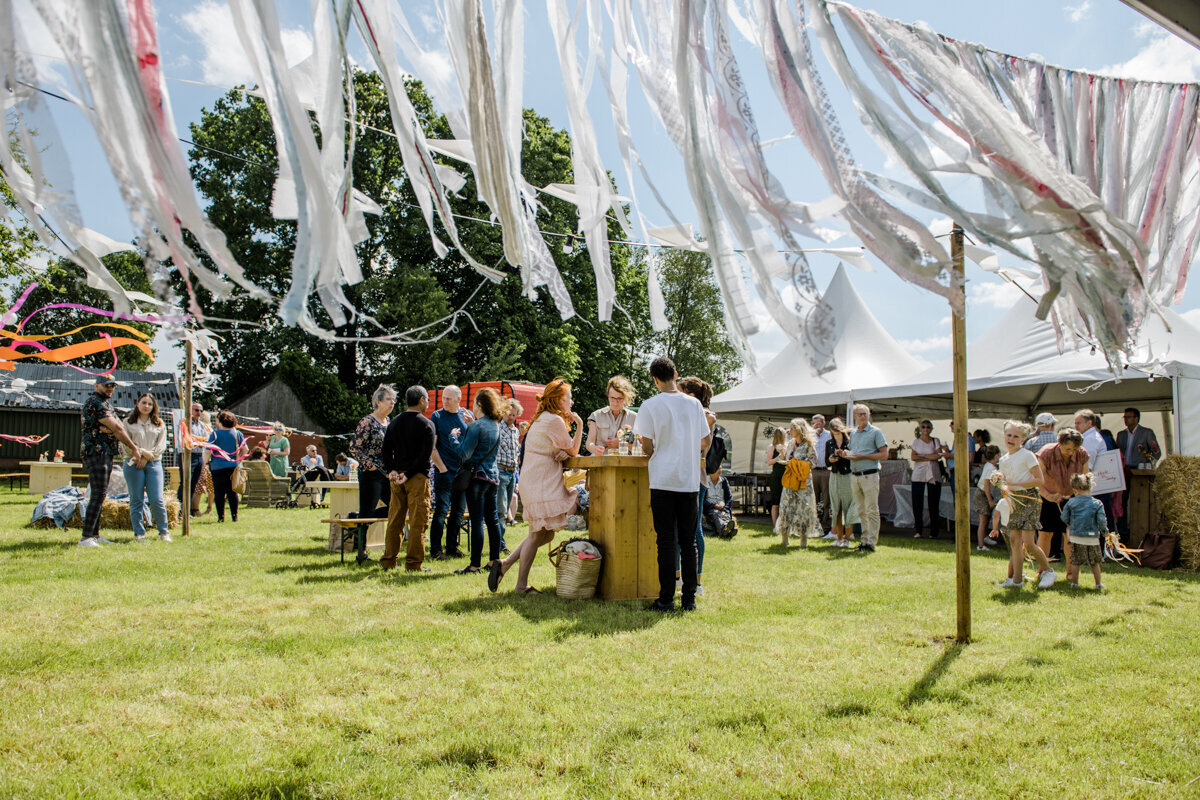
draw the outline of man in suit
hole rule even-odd
[[[1118,433],[1116,438],[1117,448],[1124,454],[1126,487],[1130,484],[1130,470],[1141,463],[1156,461],[1160,454],[1160,449],[1153,431],[1140,425],[1140,410],[1131,407],[1124,410],[1123,418],[1126,428]],[[1126,512],[1117,522],[1118,531],[1122,539],[1129,539],[1129,524],[1128,505],[1129,493],[1128,488],[1122,494],[1123,507]]]

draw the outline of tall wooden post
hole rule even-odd
[[[190,536],[191,502],[192,498],[191,463],[191,453],[178,448],[184,454],[180,467],[182,508],[181,531],[183,536]],[[190,410],[192,403],[193,342],[188,338],[185,342],[185,370],[183,392],[183,418],[184,426],[190,433]]]
[[[967,361],[966,354],[965,317],[966,311],[963,230],[955,223],[951,235],[951,252],[954,274],[959,282],[962,311],[952,314],[954,451],[955,455],[954,489],[955,507],[955,541],[957,620],[956,641],[963,643],[971,639],[970,593],[970,557],[971,537],[969,497],[970,465],[968,442]]]

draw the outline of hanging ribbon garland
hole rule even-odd
[[[14,442],[23,445],[28,448],[45,440],[50,436],[47,434],[40,436],[24,435],[26,436],[0,434],[0,439]]]

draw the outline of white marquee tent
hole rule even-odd
[[[1200,455],[1200,331],[1169,309],[1144,324],[1138,344],[1128,356],[1119,380],[1110,372],[1103,356],[1084,341],[1067,341],[1062,353],[1052,324],[1035,318],[1035,303],[1023,298],[996,324],[968,346],[968,377],[969,415],[974,418],[1016,418],[1030,421],[1037,412],[1049,411],[1061,417],[1086,406],[1103,414],[1136,405],[1143,413],[1163,411],[1167,448],[1175,452]],[[753,379],[713,399],[714,410],[730,418],[758,422],[817,412],[841,411],[850,398],[870,404],[874,419],[949,418],[952,414],[952,362],[948,360],[918,372],[887,370],[897,355],[869,334],[870,349],[864,355],[883,361],[872,374],[891,372],[895,377],[889,383],[839,380],[834,390],[814,379],[794,379],[795,392],[771,391],[762,379]],[[747,471],[761,471],[762,465],[749,463],[750,453],[738,453],[758,438],[734,437],[743,446],[735,449],[735,470],[740,463]],[[786,352],[767,367],[778,367]],[[848,378],[861,373],[858,368],[843,377]],[[1170,411],[1174,411],[1173,424],[1166,423]],[[881,331],[886,342],[899,346]]]
[[[733,468],[735,472],[757,472],[765,469],[762,458],[750,452],[752,441],[757,448],[759,425],[764,422],[777,424],[801,413],[844,414],[845,403],[851,392],[863,387],[911,384],[916,376],[928,371],[929,364],[907,352],[879,323],[851,283],[844,266],[840,264],[822,297],[834,310],[835,328],[832,338],[836,368],[821,376],[814,376],[802,354],[791,344],[746,381],[712,399],[711,405],[734,440]]]

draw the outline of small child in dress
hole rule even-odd
[[[979,521],[977,532],[977,551],[985,551],[998,544],[998,540],[987,536],[989,519],[992,515],[1000,495],[1000,489],[990,482],[990,475],[996,471],[1000,455],[999,447],[990,444],[983,446],[981,454],[985,462],[979,479],[973,493]]]
[[[1078,588],[1079,567],[1090,563],[1097,591],[1105,588],[1101,582],[1102,549],[1100,543],[1101,536],[1107,532],[1107,522],[1102,503],[1091,496],[1093,485],[1093,473],[1075,474],[1070,481],[1074,496],[1065,503],[1061,515],[1062,520],[1068,527],[1068,537],[1070,548],[1070,562],[1068,570],[1069,587]]]

